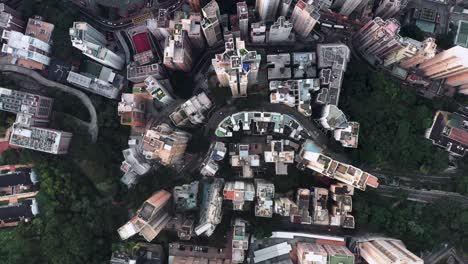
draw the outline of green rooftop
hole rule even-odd
[[[354,256],[344,255],[337,255],[339,254],[333,256],[329,256],[329,264],[354,264]]]

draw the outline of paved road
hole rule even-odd
[[[426,203],[432,203],[440,199],[451,199],[460,202],[464,206],[468,206],[468,197],[457,193],[452,192],[448,192],[436,190],[418,190],[406,187],[400,187],[384,185],[379,185],[379,188],[375,190],[370,190],[375,192],[380,195],[387,197],[397,197],[397,192],[402,191],[406,192],[408,195],[408,200],[417,202]]]
[[[89,111],[90,119],[90,123],[82,122],[87,126],[90,136],[91,134],[92,142],[96,142],[98,135],[97,114],[94,106],[88,96],[84,93],[74,88],[47,79],[35,71],[15,65],[7,64],[0,64],[0,72],[11,72],[19,74],[33,79],[42,85],[48,87],[60,90],[60,91],[71,94],[77,97]]]

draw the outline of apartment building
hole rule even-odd
[[[341,226],[344,228],[354,228],[355,224],[354,217],[349,213],[352,212],[352,196],[354,193],[354,187],[341,183],[337,183],[330,186],[329,198],[334,202],[331,206],[330,215],[330,225],[335,226]]]
[[[362,241],[357,243],[359,254],[366,262],[371,263],[379,264],[388,263],[398,263],[419,264],[423,264],[424,261],[408,250],[405,246],[400,240],[388,238],[379,238],[377,239],[371,239]]]
[[[203,19],[201,23],[202,30],[205,36],[208,46],[211,47],[223,40],[223,36],[221,26],[221,17],[219,7],[216,1],[212,0],[206,5],[202,9]]]
[[[157,41],[164,41],[171,34],[172,30],[170,27],[170,19],[169,17],[168,10],[162,8],[157,11],[157,14],[155,18],[151,18],[146,21],[146,25],[151,34],[155,37]]]
[[[292,57],[293,69],[294,75],[293,73],[294,78],[300,79],[315,78],[317,73],[316,69],[317,55],[315,52],[294,52],[296,53],[292,53]]]
[[[437,111],[434,117],[432,126],[426,131],[426,138],[432,141],[433,144],[446,150],[452,155],[457,156],[464,156],[468,149],[468,117],[458,113],[451,113],[443,111]]]
[[[249,234],[246,230],[246,226],[248,222],[240,218],[236,218],[233,223],[232,238],[232,248],[231,263],[244,263],[246,255],[249,245]]]
[[[14,202],[19,199],[34,198],[37,194],[37,185],[39,182],[39,175],[32,169],[32,165],[5,165],[0,167],[0,201],[4,202],[6,201],[10,202]]]
[[[268,38],[267,42],[272,44],[288,42],[294,42],[295,40],[295,35],[293,31],[292,30],[293,28],[293,24],[287,20],[284,16],[280,16],[271,26],[268,34]]]
[[[223,194],[225,200],[233,201],[233,209],[241,211],[246,209],[246,202],[250,202],[254,201],[255,195],[255,189],[253,183],[238,181],[228,182],[224,185]]]
[[[167,76],[165,68],[161,65],[156,63],[148,65],[139,66],[134,63],[130,63],[127,67],[127,79],[131,82],[135,83],[139,83],[144,82],[147,77],[152,76],[156,79],[163,79]]]
[[[244,178],[253,178],[255,172],[260,166],[260,154],[262,154],[261,144],[252,143],[248,144],[238,144],[230,143],[229,147],[230,165],[234,168],[240,168],[241,170],[240,175]]]
[[[22,222],[27,222],[31,221],[33,217],[39,214],[38,204],[35,198],[28,198],[21,201],[22,202],[9,203],[0,207],[0,228],[5,228],[17,226]]]
[[[284,104],[288,106],[293,108],[297,108],[298,111],[305,116],[312,116],[312,105],[311,92],[320,90],[320,79],[301,79],[299,80],[274,81],[270,81],[269,85],[270,91],[270,103],[275,104]]]
[[[198,237],[203,234],[209,237],[213,234],[218,224],[221,223],[222,217],[222,209],[223,197],[221,194],[222,189],[224,185],[224,180],[221,178],[214,178],[214,181],[206,187],[207,192],[203,196],[203,201],[201,206],[199,222],[198,226],[195,227],[195,232]]]
[[[10,55],[11,63],[30,69],[41,70],[45,69],[46,66],[50,64],[50,55],[52,50],[51,43],[51,36],[55,25],[36,19],[30,18],[27,24],[25,34],[11,30],[3,30],[1,38],[7,42],[2,47],[2,53]]]
[[[146,125],[146,111],[149,104],[152,103],[152,98],[149,94],[145,93],[123,93],[121,96],[121,100],[118,105],[118,115],[120,116],[121,122],[120,120],[121,125],[130,126],[134,128],[144,128]]]
[[[145,92],[149,93],[153,98],[159,102],[164,105],[169,105],[175,101],[173,94],[172,88],[168,79],[157,79],[153,76],[149,76],[144,80]]]
[[[181,211],[190,210],[197,208],[198,196],[199,187],[199,183],[198,181],[194,181],[189,184],[185,184],[180,186],[175,186],[172,193],[175,206],[177,211]]]
[[[239,20],[238,25],[239,23],[240,36],[242,40],[246,40],[248,38],[249,34],[248,35],[249,29],[249,17],[248,8],[246,2],[238,2],[237,5],[237,15]]]
[[[169,243],[169,253],[168,264],[191,264],[206,263],[227,264],[231,264],[231,255],[227,253],[231,250],[223,248],[206,247],[208,246],[173,243]]]
[[[119,96],[124,84],[124,77],[111,69],[91,61],[85,61],[81,67],[82,71],[79,73],[70,71],[67,78],[67,82],[73,85],[81,88],[89,92],[111,99],[117,99]]]
[[[200,12],[201,10],[201,0],[189,0],[188,2],[191,8],[192,8],[192,12]]]
[[[130,148],[123,150],[122,153],[124,157],[124,160],[121,165],[120,170],[125,174],[121,177],[120,181],[129,188],[135,186],[138,182],[140,177],[149,172],[151,168],[151,166],[143,156],[139,153],[135,147],[130,147]]]
[[[399,41],[400,36],[398,34],[400,27],[400,23],[395,19],[391,18],[384,21],[381,17],[377,17],[365,24],[353,37],[354,41],[354,45],[363,54],[376,57],[382,60],[388,55],[395,51],[400,49],[401,45]]]
[[[124,225],[118,229],[119,236],[123,241],[133,236],[138,233],[145,238],[146,241],[151,242],[158,235],[171,219],[170,213],[171,199],[171,194],[164,190],[160,190],[147,199],[139,209],[134,217]]]
[[[46,124],[49,120],[52,111],[53,99],[48,97],[43,96],[9,89],[0,87],[0,110],[16,114],[21,114],[29,116],[32,120],[34,125],[40,126]]]
[[[219,164],[224,158],[227,152],[227,149],[225,143],[217,141],[213,143],[212,143],[209,150],[208,149],[208,154],[203,163],[200,171],[201,175],[205,176],[206,177],[214,177],[218,171],[219,169]]]
[[[267,61],[268,79],[269,81],[274,80],[284,80],[291,79],[292,66],[291,63],[291,55],[288,53],[282,53],[280,54],[268,54],[267,57]]]
[[[259,16],[262,21],[274,21],[276,18],[276,16],[279,4],[282,1],[278,0],[256,0],[255,9]]]
[[[279,6],[279,16],[287,17],[289,13],[290,8],[292,1],[293,0],[282,0]]]
[[[147,130],[143,139],[143,154],[147,160],[155,160],[165,166],[178,165],[182,163],[186,148],[191,136],[189,133],[172,128],[168,125],[164,123]]]
[[[194,96],[176,108],[174,112],[170,114],[170,118],[172,122],[175,126],[183,126],[191,124],[194,125],[202,124],[205,120],[209,111],[213,106],[212,102],[206,94],[203,92],[195,96]]]
[[[231,91],[233,97],[243,97],[247,96],[247,87],[258,82],[258,73],[260,66],[261,56],[255,51],[248,51],[245,47],[245,42],[240,40],[240,38],[232,39],[225,43],[225,51],[221,54],[216,54],[214,59],[211,60],[221,86],[226,87],[230,87]]]
[[[24,124],[17,122],[12,127],[10,138],[10,145],[17,147],[30,149],[34,150],[48,153],[53,154],[66,154],[68,151],[72,136],[72,133],[57,130],[46,128],[42,128],[24,125]]]
[[[340,1],[335,1],[332,6],[334,8],[338,9],[340,14],[345,15],[343,16],[348,16],[364,4],[367,4],[367,1],[363,0],[342,0]]]
[[[319,20],[320,16],[318,9],[311,4],[309,4],[302,0],[299,0],[296,5],[294,9],[291,17],[291,21],[293,24],[294,31],[302,38],[307,38],[311,32],[318,20]]]
[[[271,218],[273,215],[273,201],[275,193],[275,188],[274,184],[265,180],[261,179],[255,179],[254,183],[255,185],[256,192],[255,215],[257,217],[264,217]]]
[[[436,42],[434,38],[426,38],[421,44],[416,52],[412,57],[402,60],[400,62],[399,66],[403,68],[408,69],[415,67],[428,60],[432,58],[436,55],[437,47],[437,46]]]
[[[291,212],[293,209],[294,211],[297,206],[290,198],[284,197],[280,197],[274,200],[274,213],[279,215],[282,216],[288,216],[288,218],[291,214]]]
[[[265,43],[266,37],[266,26],[264,22],[257,22],[251,24],[251,31],[250,38],[252,43],[260,44]]]
[[[187,35],[191,45],[193,49],[196,49],[201,50],[205,48],[205,39],[203,34],[201,25],[202,17],[200,13],[191,13],[189,17],[181,20],[182,25],[182,29],[187,32]]]
[[[175,26],[174,32],[169,36],[165,39],[164,58],[164,65],[168,68],[174,70],[178,70],[188,72],[191,70],[193,64],[192,57],[192,49],[188,35],[187,31],[182,30],[182,24],[177,23]]]
[[[321,117],[318,120],[324,129],[332,131],[334,139],[340,142],[343,147],[357,148],[359,135],[359,131],[360,125],[356,122],[352,122],[348,121],[344,113],[335,105],[328,104],[323,108]]]
[[[7,5],[3,3],[0,3],[0,34],[2,34],[3,30],[10,30],[12,31],[23,32],[25,29],[26,24],[23,20],[20,13]]]
[[[268,143],[266,148],[264,152],[264,159],[266,163],[275,163],[275,171],[276,175],[287,175],[288,164],[294,163],[295,150],[293,146],[291,146],[296,144],[290,141],[282,139],[283,140],[273,140]]]
[[[311,193],[309,189],[300,188],[297,190],[296,197],[296,202],[293,207],[290,208],[290,219],[292,223],[297,224],[311,224],[313,219],[312,218],[310,214],[309,208],[310,208]]]
[[[383,19],[387,19],[395,16],[401,10],[402,6],[402,1],[400,0],[382,0],[377,8],[375,12],[375,16],[380,17]]]
[[[86,56],[87,56],[101,64],[105,65],[118,70],[122,69],[125,63],[123,56],[115,53],[107,48],[107,41],[104,35],[87,23],[85,22],[74,22],[72,27],[69,31],[70,36],[73,47],[79,49]]]

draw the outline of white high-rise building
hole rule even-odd
[[[85,22],[74,22],[73,27],[69,31],[70,36],[72,44],[74,47],[82,51],[83,54],[102,64],[119,70],[123,68],[125,61],[123,57],[106,48],[107,42],[105,36],[90,25]]]
[[[242,40],[246,40],[248,37],[249,24],[248,17],[248,10],[246,2],[238,2],[237,5],[237,15],[239,19],[239,27],[241,38]]]
[[[339,8],[339,13],[343,15],[348,16],[354,11],[361,5],[365,2],[368,2],[368,0],[343,0],[341,1],[335,1],[333,5],[333,7]]]
[[[274,21],[276,17],[277,10],[280,2],[280,0],[256,0],[256,10],[258,13],[262,21]]]
[[[295,35],[292,31],[293,27],[293,24],[286,20],[284,16],[280,16],[276,22],[270,27],[270,29],[268,37],[268,42],[271,43],[291,42],[295,40]]]
[[[221,17],[219,7],[216,1],[214,0],[210,2],[202,8],[203,19],[201,22],[201,26],[207,42],[208,46],[212,47],[218,42],[223,40],[223,36],[221,26]]]

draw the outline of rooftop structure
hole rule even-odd
[[[274,21],[280,1],[281,0],[256,0],[256,3],[255,8],[258,13],[261,20],[264,21]]]
[[[291,141],[287,140],[272,140],[267,147],[269,147],[264,152],[264,158],[266,163],[275,163],[275,169],[276,175],[287,175],[287,164],[291,164],[294,163],[294,159],[295,153],[294,149],[289,145]]]
[[[292,75],[291,74],[291,57],[289,53],[283,53],[281,54],[271,54],[267,55],[268,78],[268,80],[285,79],[290,79]]]
[[[360,52],[366,55],[375,57],[382,60],[388,55],[402,47],[399,41],[400,36],[398,34],[400,27],[400,23],[396,20],[392,18],[385,21],[379,17],[377,17],[373,20],[371,20],[358,31],[354,36],[354,46],[357,47]]]
[[[169,243],[169,255],[168,264],[189,264],[206,263],[227,264],[231,264],[231,256],[228,254],[229,250],[225,249],[196,245],[173,243]]]
[[[2,46],[2,53],[8,54],[12,57],[10,63],[19,65],[27,68],[41,70],[45,69],[46,66],[49,65],[51,60],[49,56],[52,50],[50,43],[42,40],[37,37],[32,36],[34,35],[29,35],[14,31],[10,31],[4,30],[2,34],[2,39],[7,42]]]
[[[346,127],[342,128],[338,128],[333,131],[333,136],[335,140],[340,142],[343,147],[353,148],[357,148],[358,144],[359,131],[360,125],[358,122],[347,122],[347,123]]]
[[[318,66],[320,70],[320,77],[322,88],[317,98],[317,103],[338,105],[341,88],[342,83],[347,64],[350,58],[350,50],[345,44],[317,44]]]
[[[268,247],[254,251],[254,263],[257,263],[269,260],[278,257],[282,255],[288,254],[290,253],[292,249],[291,245],[286,242],[283,242],[278,244]]]
[[[120,168],[125,174],[122,176],[121,181],[124,184],[129,188],[130,188],[137,184],[140,176],[144,175],[151,169],[151,165],[144,159],[136,149],[132,147],[122,151],[124,157],[124,161],[122,163]]]
[[[226,182],[223,192],[224,198],[225,200],[229,200],[233,202],[234,210],[245,210],[245,202],[249,202],[254,201],[255,193],[255,189],[253,184],[251,183],[239,181],[233,182]]]
[[[199,183],[198,181],[194,181],[189,184],[185,184],[181,186],[175,186],[173,189],[173,193],[174,203],[176,206],[176,210],[189,210],[193,209],[197,207],[198,192],[199,188]]]
[[[320,245],[316,243],[303,243],[301,242],[296,245],[297,249],[297,253],[298,263],[301,264],[325,264],[329,263],[327,261],[328,255],[325,249]]]
[[[224,180],[220,178],[214,178],[213,183],[204,185],[203,201],[200,212],[199,224],[195,228],[195,232],[197,236],[204,234],[208,237],[212,235],[215,230],[216,226],[221,223],[222,217],[222,208],[223,198],[221,195],[221,191],[224,185]]]
[[[200,173],[204,176],[212,177],[216,175],[216,174],[219,169],[219,162],[221,162],[224,158],[226,154],[227,150],[226,145],[222,142],[217,142],[219,141],[212,143],[208,152],[208,154],[203,163],[202,166]]]
[[[47,123],[49,119],[52,109],[53,99],[48,97],[14,90],[3,88],[0,87],[0,110],[18,114],[20,113],[29,116],[33,119],[35,123]]]
[[[274,200],[274,212],[275,214],[279,214],[281,216],[290,216],[291,212],[291,209],[296,208],[297,206],[292,200],[286,197],[281,197]]]
[[[302,79],[307,78],[311,78],[316,77],[316,53],[314,52],[296,52],[292,54],[293,59],[294,77],[294,78],[298,78]]]
[[[229,147],[230,155],[230,163],[232,167],[242,167],[242,178],[254,178],[254,172],[253,167],[257,168],[260,167],[260,153],[255,153],[253,150],[257,148],[258,144],[236,144],[232,143]]]
[[[327,130],[332,131],[334,139],[341,143],[343,147],[356,148],[358,144],[359,130],[360,125],[356,122],[348,122],[346,117],[342,111],[338,107],[334,105],[326,105],[323,109],[322,116],[319,120],[321,125]]]
[[[378,239],[366,241],[359,242],[357,243],[360,256],[369,263],[383,264],[384,263],[398,263],[419,264],[423,264],[424,261],[408,250],[400,240],[392,239],[386,239]]]
[[[10,30],[14,31],[21,32],[24,30],[25,26],[25,22],[22,20],[21,15],[19,12],[13,9],[7,5],[3,3],[0,3],[0,34],[1,34],[3,30]]]
[[[414,55],[408,58],[401,60],[399,66],[406,69],[412,68],[424,62],[429,59],[433,58],[435,56],[437,49],[437,45],[434,38],[426,38],[421,44],[420,46],[417,46],[418,49]]]
[[[77,48],[83,52],[83,54],[104,65],[120,70],[124,67],[124,60],[121,56],[106,48],[107,42],[105,36],[90,25],[85,22],[74,22],[72,27],[69,32],[71,40],[73,47]]]
[[[170,208],[171,194],[164,190],[160,190],[147,199],[139,209],[134,217],[124,225],[118,229],[119,236],[123,241],[133,236],[138,233],[142,236],[150,243],[155,238],[171,219],[169,212]]]
[[[271,218],[273,215],[273,201],[275,193],[275,187],[273,183],[266,181],[262,179],[255,179],[256,197],[255,212],[255,216],[260,217],[266,217]]]
[[[205,92],[203,92],[191,98],[184,103],[177,107],[175,111],[169,116],[171,120],[175,126],[181,126],[188,125],[189,123],[193,125],[197,125],[202,123],[206,120],[206,115],[213,105],[211,101],[208,97]]]
[[[79,87],[89,92],[103,96],[110,99],[117,99],[123,87],[124,81],[124,77],[118,74],[111,69],[98,64],[91,61],[86,61],[84,71],[80,73],[70,71],[68,75],[67,80],[69,83]]]
[[[0,198],[7,199],[7,201],[12,201],[10,200],[29,197],[33,197],[37,194],[35,186],[39,181],[39,177],[35,171],[31,167],[31,165],[7,165],[3,166],[0,166]]]
[[[225,51],[221,54],[216,54],[214,59],[211,60],[221,86],[230,87],[233,97],[242,97],[247,96],[247,88],[249,85],[257,83],[258,79],[258,71],[260,67],[261,56],[255,51],[250,51],[246,50],[244,41],[241,41],[240,38],[236,38],[236,40],[232,39],[225,43]]]
[[[246,225],[248,222],[239,218],[236,218],[233,225],[232,238],[232,263],[244,263],[246,251],[248,250],[249,244],[249,235],[246,231]]]
[[[354,255],[347,247],[343,245],[325,244],[321,246],[326,250],[326,251],[328,255],[328,263],[337,263],[350,264],[354,264],[355,260],[355,256]]]
[[[193,63],[192,58],[192,49],[188,35],[187,31],[182,29],[182,24],[179,23],[175,25],[175,27],[173,34],[167,37],[165,41],[164,56],[164,65],[168,68],[174,70],[178,70],[186,72],[190,71]]]
[[[145,79],[144,84],[146,85],[145,90],[155,99],[159,102],[164,105],[168,105],[174,102],[174,98],[172,94],[172,88],[169,81],[167,79],[163,80],[159,80],[152,76],[150,76]]]
[[[168,10],[163,8],[159,8],[161,9],[158,9],[157,14],[155,18],[147,19],[146,21],[146,25],[148,29],[158,41],[162,41],[166,39],[171,33],[172,30],[169,27],[170,20],[168,12]]]
[[[139,242],[133,248],[129,249],[121,250],[113,252],[110,260],[110,264],[135,264],[139,263],[150,264],[161,264],[165,262],[165,256],[164,251],[161,245],[151,244]]]
[[[232,137],[234,132],[242,131],[242,132],[255,135],[275,134],[282,134],[296,140],[304,139],[310,137],[310,133],[295,119],[289,115],[271,112],[252,112],[238,112],[224,118],[218,125],[214,134],[218,137]]]
[[[48,153],[53,154],[66,154],[72,137],[72,133],[45,128],[25,126],[19,123],[15,123],[13,126],[10,137],[10,145],[18,147],[30,149]]]
[[[296,201],[296,207],[291,208],[290,215],[291,222],[297,224],[311,224],[313,219],[312,218],[309,210],[310,204],[311,194],[309,189],[301,189],[301,188],[297,190]]]
[[[303,169],[308,168],[323,175],[347,184],[352,186],[361,190],[365,190],[367,186],[378,188],[378,179],[374,176],[348,164],[342,163],[320,153],[307,148],[308,141],[305,141],[297,159],[299,168]]]
[[[306,116],[312,116],[311,97],[310,92],[314,91],[318,91],[320,88],[320,83],[319,79],[301,79],[299,80],[274,81],[270,81],[269,85],[271,94],[270,95],[270,103],[281,103],[286,105],[290,107],[296,107],[298,111],[302,114]]]
[[[404,1],[398,0],[384,0],[379,3],[379,5],[375,12],[376,17],[381,17],[382,19],[386,19],[390,18],[394,16],[399,12],[402,7],[402,2]]]
[[[156,79],[164,79],[166,76],[165,68],[159,64],[155,63],[150,65],[138,66],[134,63],[130,63],[127,67],[127,79],[132,82],[135,83],[139,83],[144,81],[147,77],[152,76]]]
[[[164,123],[147,130],[143,139],[143,154],[146,159],[156,160],[165,166],[177,165],[182,162],[188,142],[191,136],[189,133],[174,129]]]
[[[318,20],[319,20],[320,16],[319,10],[311,4],[309,4],[302,0],[299,0],[294,8],[293,12],[291,16],[291,20],[294,26],[294,30],[297,34],[303,38],[307,38],[311,32]]]
[[[202,30],[205,36],[208,46],[212,47],[223,39],[223,36],[221,26],[221,17],[219,7],[216,1],[212,0],[202,8],[203,19],[201,23]]]
[[[296,33],[292,32],[293,27],[293,24],[287,20],[286,21],[285,16],[281,16],[279,17],[278,17],[277,21],[272,24],[269,31],[268,38],[268,43],[275,43],[294,42],[295,40],[295,34]]]
[[[266,27],[264,22],[257,22],[251,24],[251,33],[250,35],[252,44],[253,43],[265,43],[266,37]]]
[[[445,149],[451,154],[455,156],[464,156],[468,149],[468,119],[466,116],[456,113],[451,113],[443,111],[437,111],[433,120],[432,126],[427,130],[426,134],[426,138],[430,139],[433,143],[435,145]]]
[[[239,19],[239,27],[241,39],[242,39],[246,40],[248,37],[249,26],[248,28],[249,21],[248,19],[249,17],[248,8],[246,2],[238,2],[237,5],[237,15]]]
[[[354,188],[345,184],[340,183],[330,185],[330,197],[334,202],[331,208],[330,217],[330,225],[335,226],[341,226],[345,228],[354,228],[355,224],[354,217],[350,214],[349,214],[352,210],[352,196],[354,193]]]

